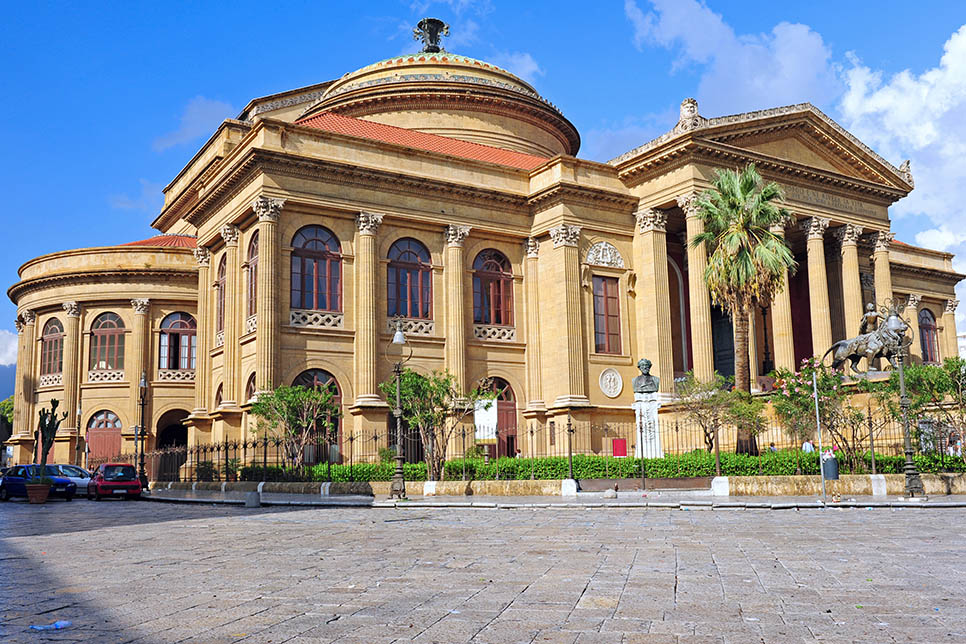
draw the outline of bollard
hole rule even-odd
[[[260,493],[256,491],[246,492],[245,499],[245,508],[261,507]]]

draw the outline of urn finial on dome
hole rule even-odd
[[[440,44],[442,36],[449,36],[449,25],[438,19],[434,18],[423,18],[417,25],[413,32],[414,40],[422,40],[424,46],[421,51],[425,53],[435,53],[444,51]]]

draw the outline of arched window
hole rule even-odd
[[[474,262],[473,290],[474,304],[474,322],[480,324],[509,326],[513,324],[512,316],[513,284],[510,263],[501,252],[491,249],[479,253]]]
[[[490,388],[496,395],[496,425],[497,441],[495,454],[491,452],[491,456],[515,456],[518,446],[516,442],[517,434],[517,423],[515,397],[510,384],[504,379],[494,376],[490,381]]]
[[[124,368],[124,326],[120,317],[112,312],[107,312],[98,316],[93,322],[91,333],[90,370],[120,370]]]
[[[328,388],[333,394],[333,404],[341,410],[341,391],[337,381],[333,375],[323,369],[309,369],[299,374],[293,382],[293,386],[300,386],[315,389]],[[336,439],[334,444],[330,446],[329,459],[333,462],[341,462],[341,415],[331,420],[336,432]],[[318,445],[311,447],[307,447],[304,458],[306,463],[325,461],[324,451],[320,459]],[[317,444],[323,440],[321,433],[317,427],[315,436],[312,441]]]
[[[296,309],[334,311],[342,311],[341,283],[341,250],[338,240],[328,229],[317,225],[310,225],[299,230],[293,238],[292,244],[293,248],[291,259],[291,308]]]
[[[215,397],[215,409],[219,408],[222,404],[223,400],[223,385],[219,384],[216,390]]]
[[[57,374],[62,372],[63,358],[63,347],[64,333],[62,323],[56,318],[52,318],[45,324],[42,337],[41,360],[41,375]]]
[[[110,411],[106,410],[101,410],[93,415],[90,419],[88,425],[88,429],[121,429],[121,422],[117,415]]]
[[[248,379],[246,386],[245,393],[245,400],[250,402],[254,400],[256,392],[256,377],[254,371]]]
[[[216,285],[216,330],[220,332],[224,330],[225,313],[225,298],[227,267],[227,256],[223,256],[219,262]]]
[[[160,368],[166,370],[178,370],[195,369],[196,357],[196,321],[190,314],[178,312],[166,316],[161,323],[160,346]]]
[[[248,280],[246,294],[247,292],[247,316],[255,315],[256,311],[257,285],[258,251],[258,231],[255,231],[249,244],[248,255]]]
[[[391,246],[388,256],[388,313],[390,317],[398,315],[408,318],[431,319],[432,295],[430,253],[423,244],[413,239],[405,238],[397,241]]]
[[[918,312],[919,329],[920,341],[923,361],[929,363],[939,363],[939,357],[937,331],[935,317],[929,309],[923,308]]]

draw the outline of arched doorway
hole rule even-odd
[[[291,384],[312,389],[330,388],[333,392],[334,396],[333,400],[337,408],[341,411],[341,390],[335,377],[330,373],[322,369],[309,369],[299,374]],[[303,458],[304,464],[315,464],[327,461],[325,452],[326,438],[322,429],[318,428],[316,434],[310,444],[305,447]],[[342,417],[341,412],[337,418],[331,419],[336,428],[336,437],[334,442],[329,445],[328,463],[342,463]]]
[[[86,431],[87,457],[87,465],[97,464],[118,458],[121,454],[121,445],[122,441],[121,432],[122,426],[119,417],[110,410],[100,410],[91,416],[88,422]]]
[[[155,438],[155,452],[151,455],[148,467],[154,474],[155,479],[161,481],[175,481],[179,480],[180,471],[187,458],[187,428],[183,423],[190,413],[185,410],[175,409],[164,413],[157,422]]]
[[[496,395],[497,417],[497,433],[496,456],[515,456],[517,448],[517,418],[514,392],[507,381],[498,377],[492,377],[491,382],[491,389]]]

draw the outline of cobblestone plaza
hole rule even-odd
[[[959,509],[697,510],[579,507],[496,509],[468,508],[379,508],[250,509],[196,505],[78,501],[36,507],[21,503],[0,504],[0,597],[0,641],[188,642],[357,643],[410,642],[658,643],[683,642],[964,642],[966,511]],[[34,633],[28,626],[70,619],[70,628]]]

